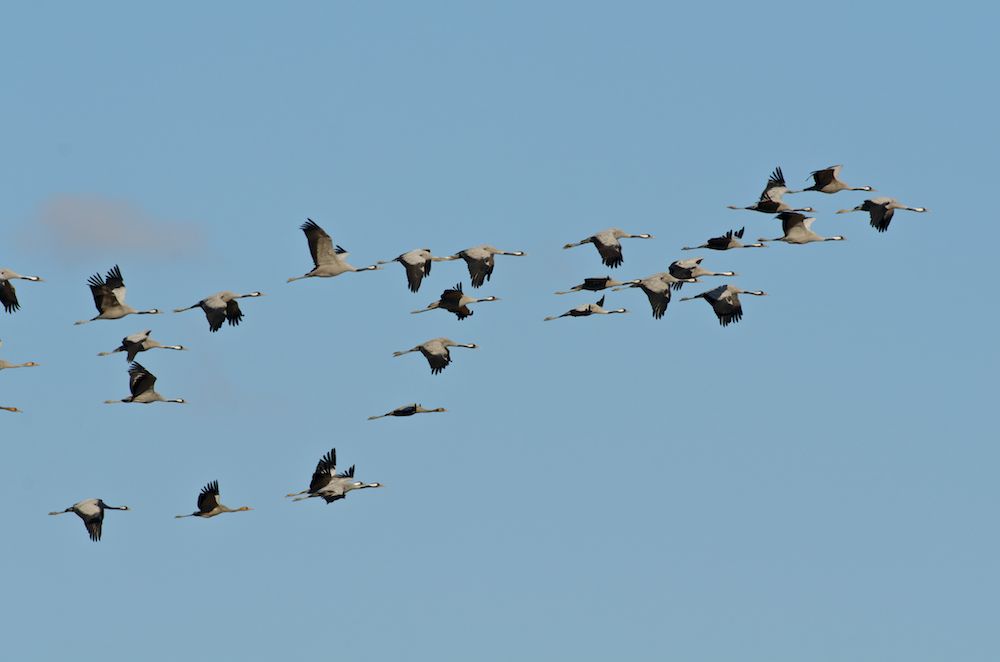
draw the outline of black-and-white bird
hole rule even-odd
[[[814,180],[814,184],[800,191],[789,191],[789,193],[794,193],[810,191],[832,194],[842,191],[875,191],[871,186],[852,187],[839,179],[839,175],[843,165],[834,165],[823,169],[812,172],[809,176]]]
[[[433,302],[423,309],[412,311],[413,315],[437,309],[441,309],[455,314],[459,321],[475,314],[468,306],[475,303],[499,301],[498,297],[492,296],[481,298],[476,298],[463,294],[462,283],[458,283],[453,287],[443,291],[438,301]]]
[[[485,282],[490,280],[495,267],[495,255],[520,256],[527,255],[522,251],[504,251],[489,245],[484,244],[465,249],[451,256],[438,259],[442,261],[462,259],[466,262],[471,280],[471,284],[473,288],[481,287]]]
[[[632,234],[618,228],[608,228],[592,235],[578,242],[565,244],[563,248],[568,249],[590,243],[594,245],[601,257],[603,264],[611,268],[618,268],[623,262],[622,247],[619,240],[626,238],[633,238],[650,239],[654,237],[649,233]]]
[[[62,511],[49,512],[49,515],[60,515],[66,513],[75,513],[83,522],[91,540],[95,542],[101,540],[103,519],[106,510],[118,510],[127,511],[131,509],[127,506],[112,506],[108,505],[100,499],[93,498],[81,501]]]
[[[560,315],[547,317],[542,321],[550,321],[565,317],[585,317],[593,315],[604,315],[628,313],[627,309],[623,308],[606,310],[602,307],[606,298],[602,296],[596,303],[586,304],[576,307]]]
[[[205,314],[211,332],[218,332],[226,321],[231,326],[239,325],[244,316],[236,299],[258,297],[263,296],[262,292],[255,291],[246,294],[238,295],[230,291],[220,291],[188,307],[178,308],[173,311],[179,313],[196,308],[201,308]]]
[[[197,499],[197,511],[186,515],[177,515],[176,518],[193,517],[210,518],[223,513],[248,511],[253,509],[247,506],[242,506],[236,509],[232,509],[220,503],[220,496],[218,480],[207,483],[201,490]]]
[[[415,249],[402,254],[391,260],[379,261],[377,265],[389,264],[393,262],[398,262],[404,267],[410,291],[414,293],[418,291],[424,277],[429,276],[431,272],[432,263],[438,261],[449,261],[448,257],[434,257],[430,249],[423,249]]]
[[[298,501],[310,498],[322,498],[328,504],[345,498],[348,492],[359,489],[383,487],[381,483],[366,483],[354,481],[355,465],[351,466],[346,472],[336,473],[336,451],[334,447],[320,459],[312,476],[309,488],[303,491],[289,494],[285,497],[294,497],[293,501]]]
[[[651,306],[653,318],[660,319],[664,316],[671,299],[671,287],[680,280],[667,272],[661,272],[642,279],[628,281],[621,287],[617,287],[612,291],[618,291],[630,288],[639,288],[646,294]],[[686,278],[685,282],[697,282],[695,278]]]
[[[420,404],[416,403],[404,405],[382,415],[369,416],[367,420],[375,420],[386,417],[407,417],[422,413],[438,413],[448,411],[444,408],[435,408],[431,409],[425,408]]]
[[[334,277],[349,272],[371,271],[380,269],[379,265],[372,265],[358,269],[347,263],[346,258],[349,252],[340,246],[334,244],[332,239],[320,226],[309,218],[300,228],[305,234],[315,267],[304,275],[288,278],[288,283],[301,279],[313,277]]]
[[[439,337],[427,341],[408,350],[394,352],[392,356],[397,357],[413,352],[420,352],[426,359],[431,369],[432,374],[437,374],[444,370],[452,361],[449,349],[450,347],[477,348],[477,344],[471,343],[463,344],[444,337]]]
[[[588,291],[595,292],[602,291],[608,288],[620,286],[625,284],[625,282],[612,279],[609,275],[604,277],[596,277],[586,278],[582,283],[575,286],[566,291],[558,291],[554,293],[558,295],[563,295],[575,292],[584,291]]]
[[[36,276],[30,276],[22,275],[12,270],[4,268],[0,268],[0,304],[7,313],[12,313],[18,310],[20,306],[12,280],[18,279],[36,282],[41,282],[43,278]]]
[[[80,320],[74,323],[79,325],[98,320],[116,320],[131,314],[161,314],[159,309],[152,309],[139,311],[132,308],[125,303],[126,289],[122,275],[118,265],[114,265],[103,279],[98,272],[89,278],[87,282],[92,294],[98,315],[88,320]]]
[[[782,201],[782,197],[788,190],[781,168],[777,166],[769,178],[766,185],[757,202],[745,207],[731,205],[727,208],[739,210],[749,210],[767,213],[777,213],[783,211],[813,212],[812,207],[806,207],[795,209]]]
[[[765,247],[764,243],[757,243],[743,244],[740,240],[744,235],[745,227],[741,227],[739,231],[734,231],[731,229],[725,234],[721,236],[711,238],[705,243],[699,246],[693,247],[683,247],[682,250],[695,250],[704,248],[714,250],[722,251],[740,248]]]
[[[764,291],[748,291],[740,289],[732,285],[724,285],[691,297],[682,298],[681,301],[688,301],[701,298],[708,302],[712,307],[721,325],[726,326],[738,322],[743,316],[739,294],[748,294],[756,296],[767,296]]]
[[[183,399],[166,399],[154,390],[157,378],[137,362],[132,362],[128,371],[131,396],[118,400],[106,400],[105,404],[130,403],[137,403],[146,404],[155,402],[178,403],[182,404],[187,402]]]
[[[145,330],[125,337],[117,348],[109,352],[100,352],[97,356],[108,356],[116,353],[125,352],[127,362],[131,363],[135,358],[138,353],[147,351],[153,349],[162,349],[183,351],[187,348],[181,345],[163,345],[150,337],[151,330]]]
[[[867,200],[855,208],[838,210],[838,214],[862,211],[869,213],[871,226],[881,233],[887,231],[895,210],[906,210],[921,213],[928,212],[925,207],[912,207],[899,203],[896,199],[885,197],[880,197]]]
[[[814,242],[833,241],[841,241],[846,239],[842,236],[823,237],[814,232],[811,227],[816,218],[807,217],[800,213],[794,212],[782,212],[777,216],[782,222],[783,236],[772,239],[760,238],[760,242],[779,241],[791,244],[805,244]]]

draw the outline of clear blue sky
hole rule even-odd
[[[297,3],[174,3],[156,10],[125,2],[8,8],[0,27],[4,80],[0,264],[47,279],[18,285],[23,310],[0,318],[1,357],[44,366],[0,373],[0,401],[27,412],[0,416],[4,462],[1,620],[10,659],[154,660],[358,658],[392,660],[611,659],[770,662],[996,660],[1000,654],[995,614],[1000,579],[995,398],[997,309],[992,303],[993,172],[997,142],[995,9],[980,4],[925,8],[906,3],[733,5],[563,2]],[[609,225],[656,236],[626,243],[621,277],[642,277],[685,255],[678,248],[745,224],[749,238],[777,235],[775,220],[724,206],[752,202],[775,164],[798,186],[812,169],[843,162],[845,180],[932,210],[924,215],[900,213],[882,236],[860,215],[833,215],[865,198],[859,193],[792,197],[817,208],[816,231],[848,236],[843,243],[704,254],[708,268],[739,271],[738,285],[771,294],[747,300],[743,322],[723,330],[703,302],[674,303],[658,323],[638,291],[607,296],[632,315],[541,323],[542,317],[597,298],[550,294],[607,271],[592,248],[559,249]],[[311,266],[299,225],[307,215],[323,225],[359,266],[425,245],[441,255],[483,242],[530,255],[501,259],[484,293],[503,298],[460,323],[443,314],[408,315],[467,274],[462,263],[438,264],[418,295],[406,291],[402,269],[285,284]],[[245,324],[211,335],[200,312],[71,326],[93,313],[86,278],[120,263],[134,307],[176,308],[222,289],[267,293],[244,304]],[[144,327],[192,351],[143,355],[163,394],[188,398],[188,406],[106,407],[100,402],[127,394],[126,361],[94,356]],[[387,485],[334,504],[286,502],[284,493],[304,487],[319,456],[333,445],[361,479]],[[78,520],[44,515],[91,495],[135,510],[107,515],[103,542],[91,544]],[[439,334],[480,345],[433,378],[421,357],[391,354]],[[256,509],[211,520],[174,520],[212,478],[220,480],[225,504]],[[369,423],[366,417],[415,400],[450,413]]]

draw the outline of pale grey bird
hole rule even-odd
[[[98,320],[116,320],[131,314],[160,314],[161,310],[153,309],[139,311],[132,308],[125,303],[126,289],[120,269],[116,264],[103,279],[99,272],[90,277],[87,282],[92,294],[98,315],[88,320],[81,320],[74,323],[79,325]]]
[[[100,499],[85,499],[62,511],[49,512],[49,515],[60,515],[66,513],[75,513],[83,522],[91,540],[95,542],[101,540],[103,519],[106,510],[116,510],[127,511],[131,509],[127,506],[116,507],[108,505]]]
[[[404,405],[382,415],[369,416],[367,420],[375,420],[386,417],[407,417],[422,413],[433,413],[446,412],[446,408],[440,408],[428,409],[417,403]]]
[[[330,236],[318,225],[312,219],[308,219],[300,228],[305,234],[314,264],[314,268],[309,272],[303,275],[289,278],[288,283],[301,279],[313,277],[334,277],[349,272],[360,272],[377,270],[381,268],[377,265],[372,265],[361,268],[356,268],[346,262],[348,251],[340,246],[334,244]]]
[[[803,244],[815,242],[834,241],[841,241],[846,239],[842,236],[823,237],[812,231],[811,226],[816,219],[796,212],[783,212],[777,216],[782,222],[783,236],[772,239],[760,238],[760,242],[779,241],[791,244]]]
[[[846,190],[851,191],[875,191],[871,186],[852,187],[838,178],[843,165],[834,165],[823,169],[812,172],[809,176],[813,179],[814,184],[800,191],[787,191],[790,193],[797,193],[807,191],[812,191],[831,194]]]
[[[550,321],[564,317],[584,317],[594,315],[604,315],[628,313],[627,309],[623,308],[608,310],[603,309],[605,297],[603,297],[595,303],[578,306],[560,315],[547,317],[542,321]]]
[[[453,313],[460,321],[474,314],[474,312],[468,306],[474,303],[499,301],[498,297],[492,296],[481,298],[472,297],[464,294],[462,288],[462,284],[458,283],[452,288],[444,290],[439,300],[432,303],[423,309],[412,311],[412,314],[427,312],[431,310],[440,309]]]
[[[12,313],[18,310],[20,306],[15,289],[11,281],[15,279],[19,279],[36,282],[41,282],[43,278],[36,276],[26,276],[5,268],[0,268],[0,303],[7,313]]]
[[[211,332],[218,332],[224,324],[227,320],[230,326],[239,325],[244,316],[238,304],[237,299],[258,297],[263,296],[263,293],[256,291],[245,294],[238,295],[230,291],[220,291],[188,307],[174,309],[175,314],[196,308],[201,308],[206,316]]]
[[[767,296],[764,291],[746,291],[731,285],[724,285],[691,297],[682,298],[681,301],[689,301],[700,298],[708,302],[712,307],[721,325],[726,326],[739,321],[742,317],[742,308],[738,294],[748,294],[756,296]]]
[[[691,282],[687,279],[695,278],[696,279],[703,276],[722,276],[731,277],[739,274],[731,271],[716,272],[705,269],[700,266],[703,258],[691,258],[693,259],[678,260],[671,263],[668,268],[669,273],[677,280],[672,283],[672,287],[676,290],[681,288],[684,282]]]
[[[128,403],[137,403],[146,404],[156,402],[178,403],[183,404],[187,401],[183,399],[166,399],[154,390],[155,383],[157,378],[137,362],[132,362],[129,369],[129,384],[131,395],[126,398],[118,400],[106,400],[105,404]]]
[[[430,249],[415,249],[402,254],[391,260],[379,261],[377,265],[389,264],[393,262],[398,262],[405,268],[408,286],[411,292],[417,293],[424,277],[430,275],[433,262],[442,261],[447,261],[451,258],[433,256]]]
[[[777,166],[769,178],[766,185],[757,202],[745,207],[729,205],[728,208],[738,210],[742,209],[768,213],[777,213],[783,211],[796,211],[813,212],[814,210],[810,207],[795,209],[782,201],[782,197],[788,190],[781,168]]]
[[[650,234],[630,234],[618,228],[608,228],[578,242],[565,244],[563,248],[567,249],[589,243],[594,245],[601,257],[603,264],[611,268],[618,268],[623,262],[622,247],[619,240],[625,238],[633,238],[650,239],[654,237]]]
[[[503,251],[490,245],[484,244],[465,249],[453,255],[438,259],[443,260],[451,260],[462,259],[466,262],[471,279],[472,287],[476,288],[480,287],[491,278],[495,265],[495,255],[522,256],[527,254],[522,251]]]
[[[612,279],[610,275],[603,277],[596,277],[586,278],[582,283],[572,287],[567,291],[558,291],[554,293],[560,296],[574,292],[585,291],[590,291],[595,292],[604,290],[608,288],[620,286],[625,284],[625,282]]]
[[[248,506],[242,506],[235,509],[231,509],[220,502],[220,495],[218,481],[212,481],[204,486],[200,492],[197,501],[198,510],[192,513],[185,515],[177,515],[176,518],[193,517],[210,518],[223,513],[238,512],[253,510]]]
[[[0,370],[9,369],[31,367],[36,367],[41,365],[35,362],[29,361],[24,363],[16,364],[8,362],[4,360],[0,359]],[[4,341],[0,340],[0,347],[3,347],[3,342]]]
[[[449,347],[478,348],[476,344],[472,343],[462,344],[447,338],[439,337],[427,341],[408,350],[394,352],[392,356],[396,357],[413,352],[420,352],[426,359],[431,369],[432,374],[437,374],[444,370],[452,360],[450,356]]]
[[[617,287],[612,291],[619,291],[630,288],[639,288],[646,294],[652,309],[653,319],[660,319],[664,316],[671,299],[671,286],[680,281],[689,282],[697,282],[695,278],[678,279],[668,272],[661,272],[642,279],[628,281],[621,287]]]
[[[862,211],[869,213],[871,226],[881,233],[887,231],[896,209],[923,213],[927,211],[925,207],[912,207],[904,205],[892,198],[882,197],[866,200],[856,208],[838,210],[838,214]]]
[[[334,447],[320,459],[312,476],[309,488],[303,491],[289,494],[285,497],[294,497],[293,501],[299,501],[314,497],[324,499],[328,504],[345,498],[347,493],[353,490],[382,487],[381,483],[366,483],[354,481],[355,465],[351,466],[346,472],[336,473],[336,451]]]
[[[127,362],[131,363],[135,358],[138,353],[147,351],[153,349],[163,349],[183,351],[187,348],[181,345],[163,345],[154,339],[150,338],[151,330],[147,330],[126,336],[122,340],[120,346],[109,352],[100,352],[97,356],[108,356],[114,353],[125,352]]]
[[[703,248],[722,251],[740,248],[765,247],[764,243],[757,243],[743,244],[739,240],[743,238],[745,227],[741,227],[739,231],[734,232],[731,228],[725,235],[711,238],[705,243],[699,246],[693,247],[683,247],[682,250],[695,250]]]

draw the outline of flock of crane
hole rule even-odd
[[[350,272],[374,271],[394,262],[403,265],[409,290],[416,293],[435,262],[465,260],[473,288],[479,288],[492,278],[497,255],[524,256],[524,251],[503,251],[489,245],[478,245],[448,256],[434,256],[429,249],[415,249],[391,259],[357,269],[346,261],[347,252],[310,218],[300,228],[306,236],[314,267],[304,275],[288,278],[288,282],[314,277],[327,278]],[[874,191],[871,186],[852,187],[840,180],[840,164],[810,173],[814,184],[800,191],[789,190],[780,167],[774,169],[756,203],[730,207],[777,215],[782,224],[782,236],[743,244],[744,228],[708,239],[705,243],[681,250],[705,249],[723,251],[744,248],[763,248],[768,241],[795,244],[844,240],[843,236],[824,237],[813,231],[813,207],[794,208],[783,200],[783,195],[809,191],[830,194],[846,191]],[[667,270],[641,279],[618,281],[609,276],[585,278],[583,282],[555,295],[639,288],[647,295],[655,320],[664,317],[673,291],[707,276],[737,276],[733,271],[711,271],[702,267],[700,257],[673,261]],[[99,356],[124,353],[129,366],[129,396],[105,403],[185,403],[183,398],[164,398],[154,389],[157,377],[135,360],[138,354],[155,349],[184,351],[183,345],[164,345],[152,338],[150,329],[124,337],[118,347]],[[355,466],[336,472],[336,448],[323,455],[314,470],[308,489],[286,495],[297,501],[318,497],[329,503],[343,499],[352,490],[381,487],[381,483],[366,483],[354,480]],[[118,265],[102,276],[96,273],[87,281],[98,315],[75,323],[122,319],[129,315],[160,315],[160,309],[136,310],[126,303],[126,285]],[[244,316],[237,300],[264,296],[258,291],[241,294],[223,290],[173,312],[179,313],[200,307],[212,332],[218,332],[224,325],[239,326]],[[680,300],[702,299],[710,304],[722,327],[739,322],[743,314],[739,295],[765,296],[763,291],[742,289],[728,284]],[[624,263],[621,238],[653,239],[651,234],[632,234],[613,227],[566,245],[565,249],[593,243],[605,266],[616,269]],[[868,212],[871,226],[879,232],[886,232],[896,210],[927,212],[926,208],[905,206],[891,197],[866,198],[860,205],[836,213]],[[427,361],[433,375],[441,372],[452,362],[450,348],[478,348],[475,343],[459,343],[441,336],[392,355],[397,356],[419,352]],[[461,320],[473,315],[472,304],[497,301],[498,297],[475,298],[464,293],[461,282],[443,291],[439,299],[413,314],[443,309]],[[74,513],[81,518],[92,541],[100,540],[105,511],[130,509],[126,506],[111,506],[98,499],[87,499],[49,515]],[[251,510],[246,505],[232,510],[221,503],[218,481],[209,482],[199,493],[196,512],[176,516],[210,518],[223,513]],[[16,312],[21,306],[12,280],[39,282],[43,279],[0,268],[0,303],[7,314]],[[543,320],[627,313],[626,308],[604,309],[605,295],[596,302],[581,305]],[[442,408],[429,409],[412,402],[368,420],[447,411]],[[15,364],[0,360],[0,370],[38,366],[34,361]],[[0,410],[20,412],[17,407],[3,406]]]

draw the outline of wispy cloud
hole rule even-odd
[[[24,235],[25,242],[41,252],[51,252],[59,259],[67,262],[90,261],[97,257],[116,257],[125,251],[140,253],[147,258],[170,259],[194,253],[199,244],[200,232],[195,224],[157,218],[131,202],[94,195],[59,194],[41,203]]]

